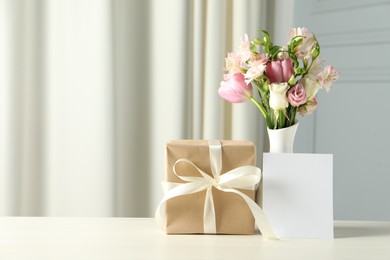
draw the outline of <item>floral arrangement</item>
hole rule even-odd
[[[302,115],[307,115],[315,111],[317,106],[316,95],[319,89],[323,88],[330,92],[333,82],[339,78],[339,74],[331,65],[325,66],[324,60],[320,58],[320,46],[315,36],[306,29],[298,27],[290,29],[289,40],[286,46],[278,46],[273,44],[267,31],[261,29],[262,39],[256,37],[250,42],[246,33],[241,41],[238,52],[229,53],[225,60],[227,73],[220,85],[218,92],[221,97],[232,103],[242,103],[250,100],[256,105],[263,115],[269,129],[278,129],[288,127],[295,123],[297,112]],[[255,99],[253,92],[254,86],[259,95],[259,100]]]

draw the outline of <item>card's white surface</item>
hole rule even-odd
[[[333,238],[333,155],[329,154],[323,154],[263,153],[263,209],[271,224],[276,235],[280,238]]]

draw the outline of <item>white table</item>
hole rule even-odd
[[[301,239],[276,241],[263,239],[260,235],[167,235],[157,227],[154,219],[126,218],[60,218],[0,217],[0,260],[47,259],[107,259],[111,260],[120,259],[178,259],[182,260],[193,259],[235,259],[239,260],[254,259],[308,259],[313,260],[328,259],[390,259],[390,222],[356,222],[336,221],[335,226],[335,240],[307,240]]]

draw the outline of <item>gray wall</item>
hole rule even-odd
[[[321,45],[321,55],[327,63],[335,66],[341,73],[341,77],[329,94],[324,91],[320,92],[318,109],[315,115],[301,118],[294,149],[297,152],[334,153],[334,219],[357,220],[390,220],[390,123],[389,119],[390,75],[390,0],[347,0],[343,1],[295,0],[293,26],[305,26],[315,33]]]

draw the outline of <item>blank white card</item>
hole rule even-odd
[[[329,154],[265,153],[263,155],[263,209],[271,224],[276,235],[280,238],[333,238],[333,155]]]

